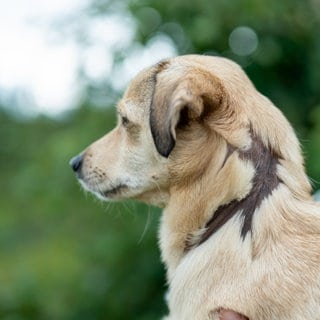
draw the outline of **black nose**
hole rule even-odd
[[[69,163],[70,165],[74,171],[75,172],[79,174],[82,166],[83,159],[83,155],[81,154],[77,156],[75,156],[75,157],[71,159]]]

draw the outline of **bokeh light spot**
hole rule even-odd
[[[251,54],[257,49],[258,45],[258,37],[255,31],[252,29],[246,26],[239,26],[232,31],[229,37],[229,45],[232,51],[236,54],[240,56],[247,56]]]

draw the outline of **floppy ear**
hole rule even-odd
[[[187,70],[183,78],[178,78],[174,80],[168,79],[170,75],[165,75],[165,71],[158,74],[156,78],[156,82],[150,109],[150,125],[153,138],[157,150],[163,157],[168,157],[175,145],[176,137],[176,128],[181,116],[183,109],[189,120],[193,120],[200,119],[208,113],[221,105],[224,93],[224,89],[220,81],[213,75],[205,70],[193,68],[192,70]]]

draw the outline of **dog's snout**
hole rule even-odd
[[[72,158],[69,163],[75,173],[80,174],[81,169],[83,161],[83,155],[81,154],[79,155],[78,155]]]

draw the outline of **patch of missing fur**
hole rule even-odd
[[[281,182],[277,175],[277,165],[279,162],[279,156],[267,148],[258,137],[251,133],[252,140],[251,149],[244,151],[228,146],[226,158],[222,166],[224,166],[227,160],[234,151],[237,151],[241,160],[253,162],[255,173],[252,183],[252,188],[248,195],[241,200],[234,200],[227,204],[221,205],[214,213],[211,219],[205,225],[204,231],[195,244],[188,243],[186,247],[186,251],[190,250],[192,247],[200,245],[232,218],[237,214],[241,215],[243,219],[243,224],[241,230],[241,236],[243,240],[252,229],[252,221],[255,210],[259,208],[263,200],[272,194],[273,190],[275,190]]]

